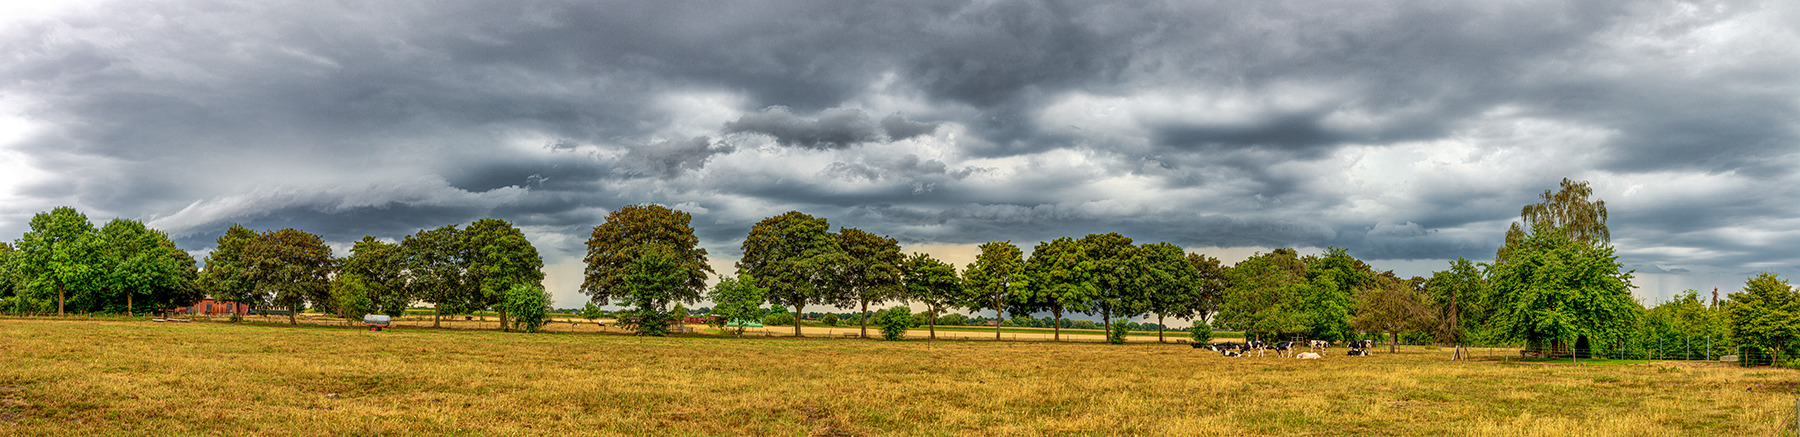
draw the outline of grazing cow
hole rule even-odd
[[[1326,351],[1331,343],[1329,341],[1319,340],[1310,340],[1309,343],[1310,349],[1317,351]]]
[[[1278,356],[1286,357],[1293,351],[1293,347],[1295,343],[1291,341],[1281,342],[1276,344],[1274,348],[1278,352]]]
[[[1261,356],[1263,351],[1267,349],[1267,345],[1261,341],[1247,341],[1243,350],[1245,350],[1246,354],[1250,351],[1254,351],[1257,356]]]
[[[1301,359],[1321,359],[1322,357],[1320,354],[1311,352],[1302,353],[1296,354],[1296,358]]]

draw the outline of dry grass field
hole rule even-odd
[[[706,435],[710,436],[971,435],[1779,435],[1792,425],[1800,371],[1677,363],[1589,365],[1446,361],[1446,351],[1417,348],[1352,359],[1336,349],[1323,360],[1218,357],[1183,345],[942,341],[799,340],[786,338],[643,338],[620,335],[403,329],[381,332],[321,326],[0,319],[0,435]]]

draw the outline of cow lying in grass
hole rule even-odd
[[[1296,354],[1296,359],[1321,359],[1322,357],[1320,354],[1311,352],[1302,353]]]
[[[1372,356],[1368,349],[1352,349],[1346,354],[1349,356]]]

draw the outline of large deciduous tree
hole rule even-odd
[[[1743,290],[1729,295],[1728,313],[1731,319],[1731,333],[1739,342],[1774,352],[1774,358],[1779,359],[1782,353],[1795,348],[1796,340],[1800,340],[1800,294],[1785,280],[1770,273],[1762,273],[1748,279]]]
[[[752,227],[742,246],[744,255],[737,265],[740,275],[750,276],[758,286],[766,290],[766,299],[771,303],[791,307],[795,315],[803,315],[805,306],[823,304],[840,305],[850,300],[834,282],[843,280],[847,265],[852,262],[838,243],[836,235],[830,232],[828,220],[793,211],[759,221]],[[794,335],[801,336],[800,323],[794,323]]]
[[[996,341],[1001,338],[1000,323],[1008,306],[1017,299],[1023,291],[1024,279],[1022,251],[1009,241],[996,241],[980,244],[980,255],[964,269],[964,297],[961,301],[973,311],[991,309],[995,311],[995,327]]]
[[[405,238],[401,244],[401,249],[410,278],[408,295],[434,305],[434,327],[440,326],[442,313],[460,313],[465,311],[465,302],[471,301],[469,295],[473,294],[466,273],[469,267],[469,261],[456,225],[448,225],[436,229],[419,231]]]
[[[962,292],[962,281],[953,265],[940,261],[924,253],[918,253],[906,258],[903,266],[905,289],[905,299],[917,301],[926,305],[930,314],[929,323],[929,338],[935,340],[935,329],[939,314],[945,308],[958,305]]]
[[[36,214],[29,222],[29,230],[15,243],[14,273],[27,288],[37,290],[53,290],[56,295],[58,315],[64,315],[70,287],[79,287],[84,291],[90,289],[105,273],[98,259],[96,230],[85,215],[71,207],[58,207],[49,212]]]
[[[1226,274],[1229,267],[1225,266],[1219,259],[1201,254],[1186,254],[1186,261],[1195,268],[1197,274],[1198,288],[1192,302],[1188,305],[1193,310],[1192,317],[1203,322],[1209,320],[1218,310],[1222,302],[1224,293],[1228,282]]]
[[[1390,337],[1390,354],[1396,350],[1399,334],[1403,332],[1429,330],[1435,320],[1429,302],[1423,291],[1412,286],[1412,282],[1399,279],[1390,275],[1381,275],[1373,281],[1373,287],[1362,290],[1358,295],[1358,305],[1353,325],[1363,331],[1377,333],[1388,333]]]
[[[216,240],[216,244],[205,260],[205,267],[200,276],[201,288],[214,299],[234,303],[239,306],[261,304],[267,300],[254,275],[254,249],[260,237],[257,233],[235,222]],[[233,310],[231,318],[235,321],[241,317],[241,313]]]
[[[1449,344],[1456,348],[1455,355],[1460,355],[1462,345],[1469,341],[1472,333],[1478,331],[1485,325],[1490,307],[1490,298],[1486,278],[1474,263],[1464,258],[1451,261],[1449,270],[1434,272],[1425,284],[1426,291],[1435,306],[1435,318],[1438,322],[1434,334],[1439,342]]]
[[[836,281],[859,307],[860,336],[866,339],[869,314],[868,307],[870,303],[878,304],[896,297],[901,291],[901,273],[900,266],[905,260],[895,239],[870,233],[854,228],[840,228],[837,237],[838,242],[850,262],[845,266],[844,275],[840,281]]]
[[[686,273],[678,300],[693,302],[704,291],[707,274],[714,273],[707,261],[707,251],[697,247],[698,241],[690,224],[691,217],[688,213],[657,205],[630,205],[609,213],[602,224],[594,228],[588,241],[583,284],[580,290],[589,296],[591,301],[604,305],[617,298],[628,288],[624,282],[629,273],[628,266],[645,251],[655,247],[676,257]]]
[[[1199,312],[1199,308],[1207,299],[1206,294],[1207,288],[1199,270],[1188,261],[1188,255],[1181,247],[1165,242],[1141,245],[1134,253],[1134,260],[1131,264],[1139,268],[1135,283],[1136,288],[1143,290],[1145,309],[1157,315],[1158,341],[1163,343],[1164,317],[1192,318]]]
[[[1088,305],[1087,314],[1099,313],[1102,317],[1103,326],[1110,326],[1113,317],[1128,318],[1145,313],[1142,290],[1135,287],[1135,269],[1131,264],[1135,247],[1132,239],[1114,232],[1103,234],[1090,234],[1077,241],[1086,254],[1089,276],[1097,291]]]
[[[369,305],[363,311],[400,317],[412,299],[408,292],[406,257],[400,245],[381,241],[372,236],[366,236],[354,243],[350,255],[343,260],[340,276],[354,276],[358,278],[357,288],[362,294],[361,299]]]
[[[1280,248],[1269,253],[1257,254],[1226,270],[1227,286],[1215,322],[1220,328],[1240,330],[1259,336],[1263,333],[1286,335],[1305,333],[1309,329],[1300,316],[1299,302],[1304,294],[1309,292],[1305,265],[1293,248]]]
[[[459,235],[468,262],[467,279],[476,301],[470,306],[474,308],[493,307],[499,311],[503,329],[511,330],[507,312],[501,303],[515,286],[541,287],[544,278],[542,257],[521,230],[505,219],[485,218],[470,223]]]
[[[1496,310],[1492,323],[1500,340],[1523,340],[1536,344],[1549,342],[1553,353],[1559,353],[1582,337],[1609,342],[1622,339],[1636,323],[1640,308],[1630,295],[1632,272],[1622,272],[1613,249],[1607,245],[1593,245],[1575,240],[1571,235],[1540,221],[1524,239],[1512,243],[1508,257],[1495,263],[1490,269],[1489,279]]]
[[[1025,283],[1021,291],[1022,305],[1027,311],[1042,309],[1051,311],[1054,318],[1054,339],[1060,341],[1061,322],[1065,311],[1083,312],[1089,310],[1094,302],[1101,297],[1096,278],[1099,268],[1082,245],[1074,238],[1062,237],[1049,242],[1040,243],[1034,247],[1031,258],[1025,262],[1022,274]]]
[[[258,288],[266,290],[272,304],[289,309],[290,324],[297,324],[296,315],[307,302],[322,303],[334,301],[330,293],[330,283],[336,267],[336,261],[320,236],[291,228],[262,233],[251,247],[252,275]]]
[[[101,287],[81,305],[91,310],[134,313],[137,302],[147,303],[152,308],[163,309],[192,304],[202,296],[195,282],[198,274],[194,259],[175,245],[163,231],[151,229],[134,220],[114,219],[99,230],[96,248],[101,271],[98,281]]]
[[[1352,314],[1358,306],[1356,291],[1374,288],[1374,281],[1377,275],[1367,264],[1348,255],[1345,248],[1330,247],[1323,255],[1303,257],[1306,267],[1305,272],[1309,285],[1302,294],[1297,308],[1310,338],[1337,341],[1347,340],[1354,335]]]

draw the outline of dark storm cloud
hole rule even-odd
[[[960,244],[1121,231],[1138,239],[1205,247],[1340,246],[1369,259],[1490,258],[1507,219],[1562,177],[1588,179],[1615,208],[1613,233],[1627,262],[1671,275],[1800,265],[1780,248],[1800,242],[1788,232],[1800,137],[1800,39],[1792,25],[1800,16],[1792,2],[1725,1],[1672,4],[1622,1],[1445,3],[1424,1],[976,2],[947,0],[882,3],[809,1],[375,4],[119,2],[0,21],[0,203],[0,231],[19,234],[30,213],[62,204],[157,223],[199,250],[230,222],[309,229],[345,241],[497,216],[514,220],[565,257],[608,210],[635,203],[681,205],[716,254],[728,254],[752,222],[794,208],[910,242]]]
[[[861,110],[846,108],[832,108],[821,112],[817,118],[803,118],[792,114],[786,106],[773,106],[756,113],[747,114],[735,121],[726,124],[724,130],[729,133],[757,133],[771,136],[780,144],[798,147],[821,149],[845,148],[855,144],[875,140],[877,136],[876,124]]]

